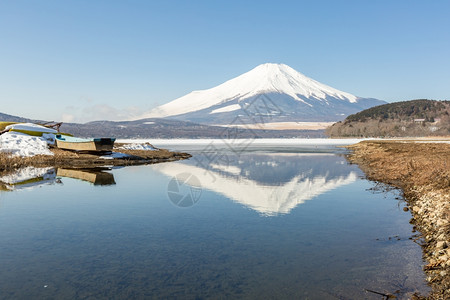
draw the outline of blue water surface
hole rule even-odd
[[[313,149],[284,149],[256,149],[212,157],[209,152],[196,151],[190,160],[145,166],[115,168],[106,172],[113,174],[115,184],[99,185],[70,177],[56,176],[54,181],[22,189],[13,186],[11,191],[0,192],[0,299],[107,299],[132,298],[193,299],[377,299],[382,297],[366,290],[391,293],[405,299],[415,292],[427,293],[428,289],[424,280],[420,247],[408,238],[413,235],[409,212],[403,212],[404,205],[398,191],[385,192],[373,189],[375,184],[366,180],[357,166],[348,164],[341,149]],[[173,197],[186,200],[182,202],[173,201]]]

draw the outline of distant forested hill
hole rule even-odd
[[[441,136],[450,135],[450,101],[441,101],[421,99],[408,101],[391,103],[370,108],[349,116],[345,120],[336,123],[326,130],[326,134],[331,137],[385,137],[428,136]]]

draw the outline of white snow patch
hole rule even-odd
[[[48,145],[54,145],[56,140],[55,139],[55,134],[51,133],[43,133],[42,135],[42,139],[46,141]]]
[[[126,144],[120,147],[118,147],[118,149],[135,150],[146,150],[151,151],[158,150],[151,145],[152,144],[144,143],[129,143],[131,144]]]
[[[53,153],[49,150],[47,141],[46,140],[48,137],[41,137],[31,136],[24,134],[16,132],[8,132],[0,135],[0,151],[10,153],[16,156],[27,157],[38,155],[53,155]]]
[[[235,104],[231,105],[216,109],[209,113],[211,114],[227,112],[229,112],[241,109],[241,106],[238,104]]]
[[[105,155],[98,157],[102,159],[108,159],[106,160],[113,159],[118,159],[130,157],[130,155],[118,152],[113,152],[110,154]]]

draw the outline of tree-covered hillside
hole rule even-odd
[[[349,116],[343,121],[336,123],[325,131],[329,137],[390,137],[450,135],[450,101],[441,101],[421,99],[408,101],[391,103],[373,107]]]

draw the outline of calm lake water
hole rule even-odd
[[[369,292],[394,293],[401,299],[405,299],[414,292],[426,293],[420,247],[408,238],[413,236],[410,213],[403,211],[404,204],[397,191],[383,192],[375,189],[375,184],[366,180],[357,166],[348,164],[343,155],[344,150],[330,146],[288,147],[245,147],[230,149],[226,147],[192,145],[179,150],[188,150],[194,155],[190,160],[145,166],[99,170],[27,169],[14,176],[0,178],[3,182],[0,198],[0,299],[67,299],[162,298],[201,299],[218,298],[285,299],[383,299],[380,295]]]

